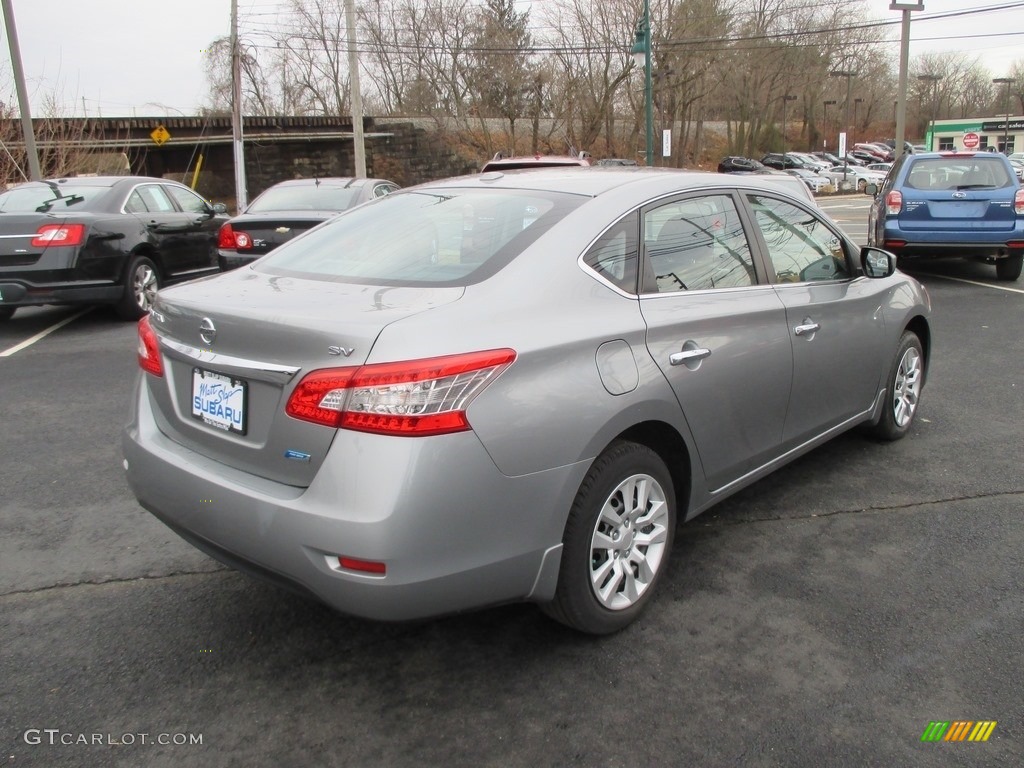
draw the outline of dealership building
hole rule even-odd
[[[1024,116],[1009,116],[1011,117],[986,118],[982,117],[942,120],[936,120],[931,126],[925,140],[926,145],[931,149],[937,151],[992,149],[1010,154],[1024,150]],[[969,137],[967,143],[977,146],[966,146],[964,140],[965,135]]]

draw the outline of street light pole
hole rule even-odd
[[[786,93],[783,97],[783,110],[782,133],[782,151],[785,156],[787,149],[787,138],[786,134],[787,120],[787,105],[789,101],[794,101],[797,97]]]
[[[828,107],[831,105],[836,105],[837,101],[834,99],[830,99],[823,102],[824,106],[824,118],[823,118],[826,135],[829,130],[828,115]],[[825,147],[827,148],[827,141],[826,139]],[[837,145],[837,153],[838,151],[838,143]]]
[[[852,79],[858,75],[858,71],[848,70],[834,70],[830,72],[830,77],[845,77],[847,81],[846,92],[844,128],[848,130],[850,119],[850,102]],[[843,180],[843,185],[846,185],[847,177],[847,164],[844,163]],[[840,147],[841,151],[845,147]],[[847,151],[850,150],[846,147]]]
[[[909,63],[909,51],[911,12],[925,9],[923,0],[915,0],[915,2],[895,0],[890,5],[890,10],[898,10],[902,12],[901,37],[896,117],[895,158],[897,159],[905,153],[906,133],[906,104],[907,82]]]
[[[934,124],[937,114],[936,100],[937,90],[937,83],[942,79],[942,75],[932,74],[926,74],[917,76],[920,81],[932,83],[932,89],[930,109],[929,134],[927,143],[929,151],[933,151],[934,135]]]
[[[1015,82],[1013,78],[1004,77],[994,78],[992,82],[995,84],[1005,84],[1004,111],[1005,118],[1004,127],[1002,152],[1007,155],[1010,155],[1008,144],[1009,108],[1009,93],[1010,85]]]
[[[653,167],[653,110],[652,65],[652,46],[650,16],[650,0],[644,0],[643,18],[638,25],[636,33],[636,39],[631,52],[636,63],[644,67],[645,75],[644,95],[645,101],[646,141],[646,166]]]
[[[853,123],[851,129],[851,141],[855,141],[855,136],[857,124],[857,116],[859,104],[863,102],[863,98],[854,98],[854,114]]]

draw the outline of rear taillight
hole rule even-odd
[[[163,377],[163,369],[157,336],[151,326],[148,314],[140,320],[138,324],[138,361],[141,368],[145,371],[159,377]]]
[[[218,235],[218,246],[220,249],[239,250],[252,249],[252,239],[247,233],[234,230],[230,223],[226,223],[220,227]]]
[[[1024,216],[1024,188],[1016,190],[1014,198],[1014,209],[1017,216]]]
[[[37,248],[76,246],[80,245],[84,241],[85,226],[81,224],[68,224],[56,225],[50,224],[39,227],[31,242],[31,246]]]
[[[465,414],[469,404],[484,388],[515,360],[516,354],[512,349],[499,349],[403,362],[364,365],[360,367],[325,369],[311,372],[299,382],[288,401],[285,413],[295,418],[331,427],[394,435],[413,436],[437,435],[471,429]]]
[[[888,193],[886,200],[886,210],[888,215],[896,215],[901,212],[903,200],[902,199],[902,193],[896,190],[893,190]]]

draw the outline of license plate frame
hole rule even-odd
[[[247,434],[248,406],[248,381],[193,366],[192,373],[191,402],[191,416],[209,426],[229,433],[243,436]]]

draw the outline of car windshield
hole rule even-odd
[[[995,188],[1004,188],[1012,185],[1013,181],[1002,160],[994,157],[973,156],[954,157],[921,158],[912,163],[906,184],[909,188],[923,190],[957,190]]]
[[[38,213],[63,208],[74,207],[79,209],[88,207],[88,203],[92,202],[110,191],[110,187],[71,186],[51,185],[44,183],[32,183],[13,188],[0,194],[0,213]]]
[[[458,189],[442,189],[392,194],[367,205],[360,206],[272,252],[255,266],[260,271],[276,275],[381,285],[418,285],[461,286],[477,282],[493,274],[585,200],[584,196],[533,191]]]
[[[250,213],[259,213],[272,211],[321,210],[338,211],[345,210],[351,206],[358,192],[356,188],[349,188],[323,184],[311,184],[309,185],[294,185],[274,187],[267,190],[254,201],[245,212]]]

